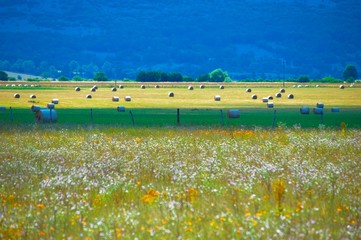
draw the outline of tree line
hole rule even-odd
[[[160,71],[141,71],[137,74],[136,81],[139,82],[231,82],[232,80],[229,76],[227,72],[219,68],[208,73],[195,78],[184,76],[178,72],[172,72],[168,73]],[[284,81],[289,82],[296,82],[305,83],[314,81],[315,82],[322,82],[335,83],[343,81],[354,82],[358,77],[358,71],[354,65],[347,65],[344,70],[342,74],[343,80],[335,78],[331,76],[327,76],[320,79],[311,79],[306,75],[302,75],[297,78],[279,79],[244,79],[238,81],[251,82],[280,82]],[[91,79],[97,81],[109,81],[110,79],[105,72],[94,72]],[[4,81],[11,80],[23,80],[20,75],[16,78],[10,78],[5,71],[0,71],[0,80]],[[71,80],[76,81],[81,81],[86,80],[90,78],[85,79],[78,75],[74,75]],[[58,76],[57,80],[64,81],[69,81],[70,79],[63,75],[59,77]],[[29,81],[39,81],[42,79],[26,79]]]

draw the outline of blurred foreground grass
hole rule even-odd
[[[267,130],[175,128],[121,128],[109,126],[64,128],[44,125],[0,127],[0,238],[5,239],[115,239],[119,238],[130,239],[197,239],[268,239],[272,238],[291,239],[361,239],[360,208],[361,183],[360,178],[361,130],[344,129],[339,130],[317,129],[309,130],[278,127],[273,131]]]

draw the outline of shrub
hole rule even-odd
[[[183,79],[182,78],[183,82],[191,82],[196,81],[194,79],[188,76],[184,76],[182,77]]]
[[[209,73],[209,77],[211,82],[226,82],[224,81],[230,82],[231,80],[227,72],[222,71],[222,69],[217,69],[213,70],[213,71]]]
[[[59,77],[58,81],[59,80],[60,81],[66,81],[70,80],[67,78],[68,77],[63,76]]]
[[[320,82],[329,83],[336,83],[342,81],[339,79],[337,79],[331,76],[326,76],[319,80]]]
[[[350,82],[354,82],[354,80],[356,80],[358,76],[357,70],[355,66],[353,65],[347,65],[343,73],[343,77],[345,81]]]
[[[83,80],[81,76],[77,75],[73,77],[73,80],[76,81],[82,81]]]
[[[93,78],[95,81],[108,81],[108,78],[104,72],[96,72]]]

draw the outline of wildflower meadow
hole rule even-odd
[[[0,239],[253,239],[361,239],[361,131],[356,129],[329,129],[325,128],[309,129],[279,127],[273,130],[260,129],[174,128],[118,128],[110,126],[96,127],[30,126],[0,127]]]

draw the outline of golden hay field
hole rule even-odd
[[[125,87],[122,89],[117,88],[117,92],[112,92],[110,82],[103,86],[97,83],[99,89],[95,92],[90,92],[90,88],[94,83],[65,83],[63,84],[55,83],[50,86],[50,83],[40,83],[41,87],[6,87],[2,86],[0,89],[0,106],[23,108],[29,108],[33,105],[45,106],[55,98],[59,99],[59,103],[56,108],[112,108],[120,104],[130,108],[238,108],[242,107],[249,108],[253,107],[262,109],[265,105],[262,101],[262,97],[273,96],[273,102],[276,108],[308,106],[314,107],[317,102],[322,102],[328,107],[361,107],[361,88],[358,87],[339,89],[338,85],[321,85],[317,88],[313,86],[297,88],[287,84],[285,88],[286,91],[281,98],[276,98],[275,95],[283,87],[272,84],[264,85],[257,84],[250,86],[241,84],[237,85],[233,84],[225,85],[225,89],[220,89],[217,84],[205,85],[205,89],[200,89],[199,84],[172,84],[160,85],[160,88],[154,88],[154,84],[147,84],[145,89],[140,88],[141,83],[121,83]],[[112,96],[118,96],[121,102],[112,102]],[[124,102],[124,96],[131,96],[132,102]],[[81,92],[75,92],[74,87],[79,84],[81,88]],[[221,102],[213,101],[216,95],[221,96]],[[194,85],[193,92],[187,89],[187,85]],[[18,92],[21,96],[18,100],[12,96]],[[251,94],[244,92],[249,86],[252,90]],[[168,92],[173,92],[175,96],[172,98],[168,97]],[[294,99],[288,99],[287,95],[291,93],[294,95]],[[86,94],[92,94],[92,99],[85,99]],[[33,99],[28,98],[31,94],[35,94],[37,98]],[[258,96],[257,100],[250,99],[253,94]]]

